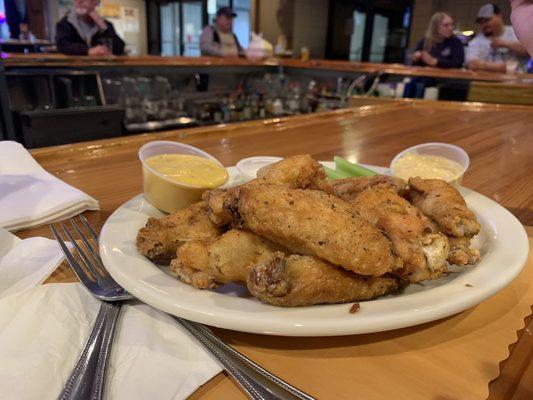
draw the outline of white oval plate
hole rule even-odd
[[[351,304],[327,305],[292,308],[282,308],[264,304],[249,295],[245,289],[237,285],[226,285],[216,291],[198,290],[177,280],[166,269],[156,265],[138,253],[135,244],[138,230],[143,227],[150,216],[159,217],[164,215],[152,206],[140,195],[132,199],[116,210],[105,223],[100,236],[100,252],[105,265],[114,279],[136,297],[148,304],[165,312],[187,319],[217,327],[252,333],[289,336],[327,336],[357,334],[382,331],[411,326],[439,319],[466,310],[493,295],[511,282],[519,273],[525,264],[529,249],[527,234],[518,220],[499,204],[469,189],[459,188],[470,208],[475,212],[482,227],[481,233],[474,239],[473,246],[480,249],[482,257],[478,265],[465,268],[452,267],[450,274],[439,279],[409,286],[400,293],[361,303],[360,312],[349,314]],[[230,167],[231,183],[236,184],[242,181],[237,169]],[[372,167],[385,173],[384,168]]]

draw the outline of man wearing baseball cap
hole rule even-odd
[[[232,31],[232,27],[233,19],[238,15],[229,7],[222,7],[217,11],[213,26],[209,25],[204,28],[200,37],[200,47],[202,55],[222,57],[236,57],[244,51],[236,36]]]
[[[504,25],[502,13],[498,6],[491,3],[484,5],[479,9],[476,20],[481,31],[476,36],[468,45],[466,53],[466,61],[468,68],[476,70],[483,70],[501,72],[506,72],[508,66],[519,66],[524,67],[527,62],[527,51],[523,45],[519,42],[512,27]]]

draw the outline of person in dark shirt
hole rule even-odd
[[[73,0],[73,8],[56,24],[56,43],[58,50],[62,53],[69,55],[92,55],[97,56],[120,55],[124,53],[125,43],[116,33],[112,24],[101,17],[95,9],[99,2],[98,0]]]
[[[451,16],[443,12],[437,12],[431,17],[429,25],[424,38],[418,44],[416,50],[413,54],[413,65],[431,66],[443,68],[462,68],[464,61],[464,50],[462,42],[453,34],[454,26],[454,22]]]
[[[4,4],[5,6],[5,14],[10,33],[10,38],[16,40],[20,39],[21,29],[21,24],[28,24],[28,17],[26,3],[25,1],[17,0],[5,0]]]

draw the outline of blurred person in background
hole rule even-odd
[[[507,72],[507,65],[513,64],[517,67],[525,68],[527,61],[527,50],[518,40],[512,26],[508,26],[504,25],[503,18],[501,11],[497,5],[490,3],[484,5],[479,9],[476,21],[481,31],[476,36],[469,44],[466,53],[466,61],[469,68],[475,70],[483,70],[499,72]]]
[[[82,55],[99,56],[120,55],[124,53],[125,42],[117,35],[112,24],[104,19],[95,9],[99,5],[99,0],[73,0],[73,8],[56,24],[56,42],[58,50],[63,53],[69,55]]]
[[[431,18],[424,38],[419,42],[413,55],[413,65],[433,66],[443,68],[461,68],[464,62],[464,50],[462,42],[454,35],[454,22],[451,16],[444,12],[436,12]]]
[[[233,19],[237,16],[230,7],[222,7],[217,11],[213,26],[208,25],[203,30],[200,37],[200,46],[201,54],[206,56],[227,57],[236,57],[243,54],[244,51],[236,36],[232,31],[233,23]]]
[[[21,26],[23,30],[25,25],[27,29],[28,18],[26,4],[26,0],[6,0],[4,2],[6,18],[10,33],[10,39],[20,39],[21,33]]]
[[[511,0],[510,2],[512,7],[511,18],[512,24],[518,38],[526,48],[530,56],[533,57],[533,0]]]

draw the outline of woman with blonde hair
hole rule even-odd
[[[451,16],[444,12],[437,12],[431,18],[424,38],[418,44],[416,50],[413,54],[413,65],[433,66],[443,68],[461,68],[464,62],[464,50],[462,42],[453,34],[454,26],[454,22]]]

